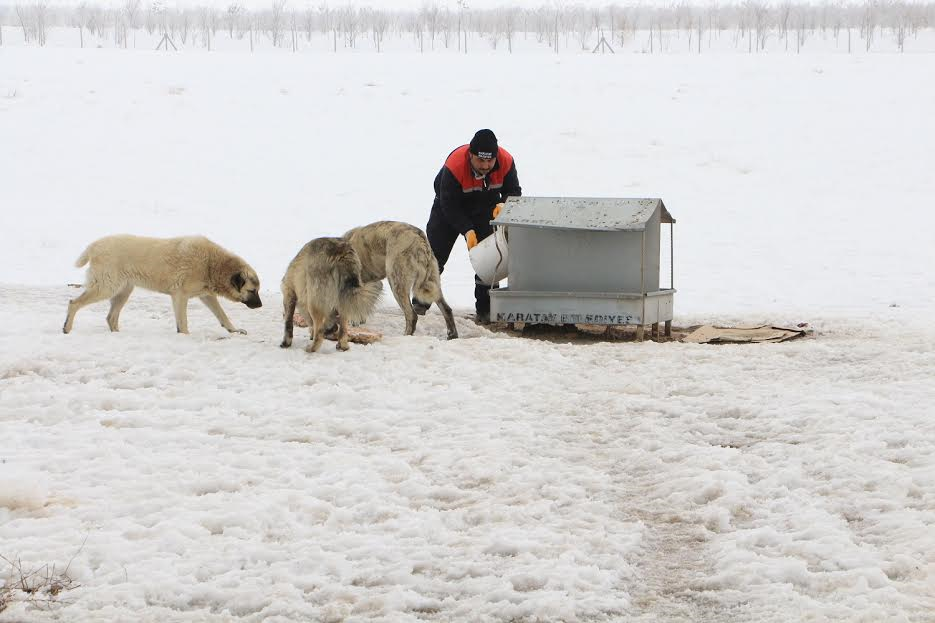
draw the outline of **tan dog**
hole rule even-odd
[[[162,239],[124,235],[116,235],[102,238],[90,244],[77,260],[76,268],[89,264],[84,293],[69,302],[63,333],[71,332],[75,314],[84,306],[109,298],[112,305],[106,319],[111,331],[118,331],[119,315],[135,286],[171,295],[178,333],[188,333],[187,314],[188,299],[197,296],[229,332],[246,334],[244,330],[235,328],[219,304],[217,296],[243,303],[252,309],[262,306],[258,293],[259,280],[255,272],[245,261],[204,237],[197,236]]]
[[[394,296],[403,312],[406,322],[405,335],[411,335],[416,331],[417,315],[424,315],[432,303],[436,303],[445,318],[448,339],[458,338],[458,334],[452,311],[444,299],[440,285],[440,276],[436,259],[422,230],[410,224],[394,221],[382,221],[349,230],[344,236],[352,244],[360,259],[362,266],[362,280],[367,281],[387,279]]]
[[[320,349],[326,330],[337,321],[337,350],[348,351],[348,322],[361,322],[373,311],[382,290],[382,281],[365,282],[362,277],[360,259],[350,244],[342,238],[316,238],[302,248],[289,265],[281,283],[283,298],[285,328],[281,347],[287,348],[291,346],[293,338],[293,316],[297,308],[307,323],[312,341],[306,348],[306,352],[314,352]]]

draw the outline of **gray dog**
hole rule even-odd
[[[438,265],[424,232],[417,227],[406,223],[394,221],[380,221],[364,226],[355,228],[345,233],[344,238],[350,241],[362,264],[362,280],[369,281],[387,279],[394,296],[403,312],[406,322],[405,335],[411,335],[416,331],[417,315],[424,315],[432,303],[436,303],[445,318],[448,339],[458,338],[458,334],[451,308],[446,302],[441,291]]]
[[[349,350],[347,322],[361,322],[373,312],[382,290],[382,281],[365,282],[362,276],[360,259],[350,244],[342,238],[316,238],[302,248],[289,265],[281,283],[283,298],[285,328],[281,347],[288,348],[292,345],[294,324],[293,315],[297,309],[308,324],[312,341],[306,348],[306,352],[315,352],[321,347],[327,328],[337,322],[337,349],[343,351]]]

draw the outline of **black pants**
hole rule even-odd
[[[459,232],[451,227],[446,220],[442,217],[437,209],[433,208],[427,225],[426,232],[431,248],[437,260],[440,272],[442,272],[455,243],[460,236]],[[475,309],[478,314],[489,314],[490,309],[489,286],[481,283],[475,274]],[[488,216],[485,220],[472,219],[472,225],[479,242],[493,233]]]

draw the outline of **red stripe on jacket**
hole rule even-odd
[[[470,159],[469,145],[464,145],[451,152],[444,165],[454,176],[461,186],[464,192],[468,192],[485,190],[483,178],[477,179],[471,166]],[[497,161],[494,168],[486,175],[488,184],[486,189],[494,189],[502,187],[505,177],[512,167],[513,157],[503,147],[498,147],[497,156]]]

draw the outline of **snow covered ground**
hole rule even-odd
[[[120,50],[4,49],[0,57],[0,554],[30,567],[54,563],[78,583],[50,613],[13,602],[0,616],[8,621],[935,621],[935,351],[932,217],[935,88],[933,55],[505,56],[161,54]],[[812,336],[785,344],[727,347],[666,343],[561,343],[509,337],[459,319],[460,341],[443,341],[444,323],[434,309],[407,338],[401,315],[388,297],[370,325],[386,334],[381,343],[308,356],[302,332],[291,350],[281,350],[279,277],[302,242],[388,217],[424,225],[432,198],[431,182],[446,154],[480,127],[492,127],[513,154],[526,195],[662,197],[676,219],[676,323],[809,322]],[[247,336],[228,335],[196,300],[190,307],[191,336],[176,335],[168,297],[136,291],[114,335],[105,330],[106,303],[80,311],[72,335],[60,334],[66,305],[82,275],[72,262],[94,237],[120,232],[162,236],[202,233],[246,258],[260,273],[265,305],[258,310],[222,303]],[[446,295],[461,316],[471,310],[471,272],[460,242],[443,277]]]

